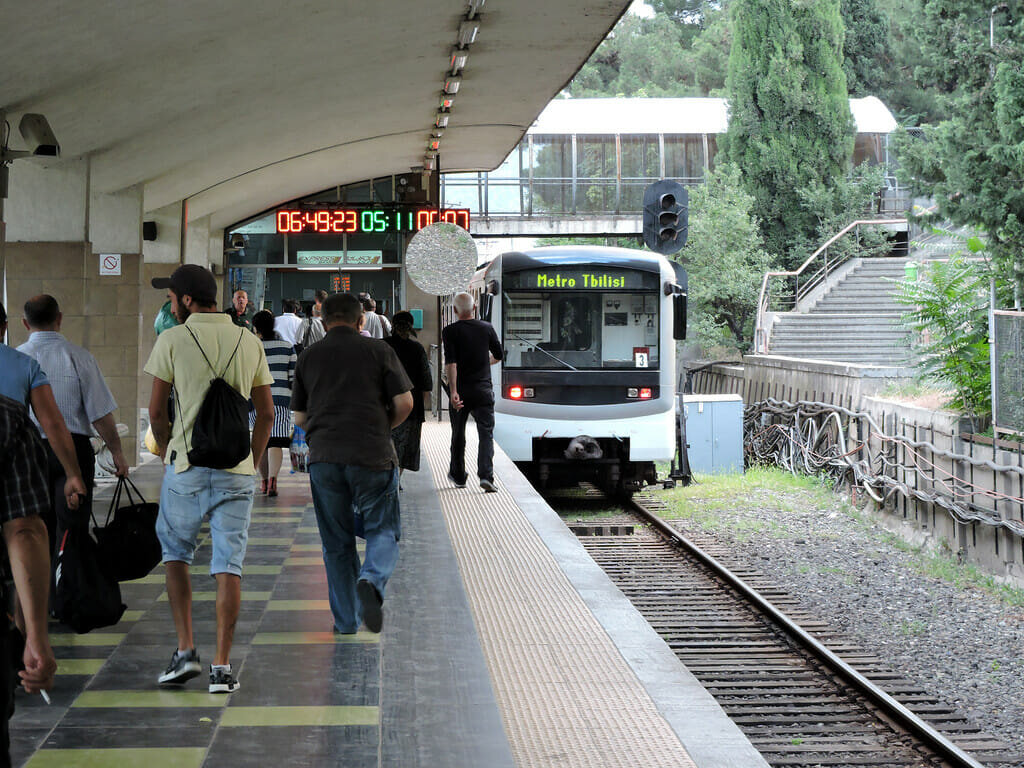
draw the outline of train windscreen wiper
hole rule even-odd
[[[578,369],[550,352],[541,348],[529,340],[522,337],[510,331],[506,331],[507,334],[527,344],[534,349],[535,349],[550,357],[556,361],[564,365],[571,370],[578,372]]]

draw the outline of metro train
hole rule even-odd
[[[503,345],[504,357],[492,370],[495,402],[495,438],[503,450],[539,487],[558,487],[588,480],[610,491],[629,493],[656,481],[655,461],[669,462],[675,451],[675,340],[685,338],[687,277],[681,266],[657,254],[629,249],[577,245],[540,248],[504,253],[476,271],[469,288],[477,300],[479,316],[493,324]]]

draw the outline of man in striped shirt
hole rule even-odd
[[[29,340],[18,347],[19,351],[35,359],[49,380],[57,406],[70,432],[87,492],[75,515],[77,520],[89,520],[95,472],[94,452],[90,440],[94,428],[110,449],[118,477],[127,476],[129,467],[124,456],[114,414],[117,406],[93,355],[83,348],[68,341],[61,333],[63,315],[54,296],[42,294],[29,299],[24,306],[24,325],[30,333]],[[48,471],[53,504],[46,520],[56,545],[69,521],[69,510],[60,490],[65,482],[64,471],[55,454],[50,449]]]

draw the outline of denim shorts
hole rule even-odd
[[[212,548],[210,574],[227,573],[241,575],[254,492],[254,476],[201,467],[191,467],[182,473],[176,473],[173,464],[166,468],[160,496],[160,508],[156,529],[163,551],[163,562],[178,561],[192,564],[203,519],[209,519]]]

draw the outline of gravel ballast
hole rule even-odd
[[[700,486],[654,494],[682,512],[672,522],[683,532],[736,546],[737,559],[750,564],[798,599],[804,609],[841,630],[925,690],[960,709],[984,730],[1005,740],[1024,755],[1024,606],[1016,603],[1021,593],[1004,600],[997,591],[967,583],[971,570],[956,566],[954,561],[909,546],[883,528],[870,512],[859,512],[842,496],[806,483],[801,487],[749,487],[724,495],[716,491],[709,478],[705,497]],[[930,576],[940,567],[945,579]]]

